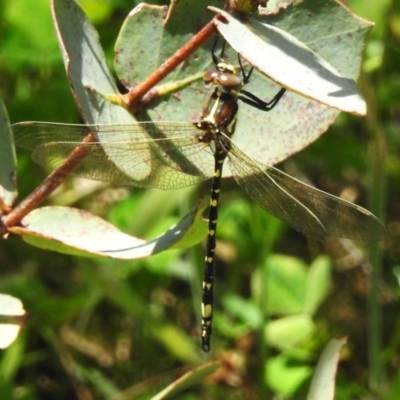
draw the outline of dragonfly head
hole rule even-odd
[[[238,76],[236,68],[233,65],[222,62],[217,64],[216,69],[209,70],[205,72],[203,76],[203,80],[206,86],[217,85],[221,87],[227,91],[240,91],[243,85],[243,81],[241,77]]]

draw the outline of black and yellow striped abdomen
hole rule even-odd
[[[202,322],[201,326],[202,348],[207,353],[210,349],[210,337],[212,333],[213,304],[214,298],[214,285],[215,263],[216,238],[218,215],[219,197],[221,185],[223,164],[227,154],[225,150],[221,148],[215,150],[215,166],[214,175],[212,180],[211,191],[208,229],[203,283],[202,306]],[[221,147],[219,144],[217,147]]]

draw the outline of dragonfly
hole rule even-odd
[[[301,182],[272,166],[267,165],[248,155],[235,144],[234,136],[240,101],[262,111],[271,112],[284,94],[286,89],[281,89],[271,101],[265,102],[242,88],[250,79],[252,69],[246,73],[239,57],[239,68],[216,57],[213,52],[214,69],[205,72],[203,78],[206,85],[211,86],[212,91],[197,122],[140,122],[131,124],[89,125],[58,124],[42,122],[25,122],[14,124],[11,128],[17,145],[31,150],[34,161],[50,170],[60,167],[77,147],[85,149],[85,156],[73,170],[71,174],[85,178],[135,186],[168,190],[182,188],[212,178],[211,187],[208,230],[206,245],[202,300],[201,344],[203,351],[209,352],[212,332],[216,236],[223,165],[227,162],[234,178],[247,195],[263,209],[284,221],[296,230],[315,240],[324,241],[333,236],[361,240],[382,240],[386,233],[384,226],[372,213],[357,205],[334,196]],[[92,142],[81,142],[90,132],[98,139]]]

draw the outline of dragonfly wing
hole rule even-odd
[[[115,142],[124,143],[129,139],[144,142],[149,139],[139,124],[111,125],[80,125],[39,122],[22,122],[12,126],[14,141],[18,146],[32,150],[34,161],[46,168],[53,169],[60,166],[68,157],[72,147],[76,147],[78,142],[82,142],[90,132],[98,139],[99,133],[103,138],[104,142]],[[73,173],[86,178],[109,181],[113,177],[115,183],[126,183],[123,177],[124,168],[127,162],[126,153],[122,153],[114,147],[105,150],[97,149],[95,144],[91,151],[87,150],[87,157],[92,158],[84,163],[88,167],[77,168]],[[135,178],[138,182],[150,174],[150,166],[144,162],[149,156],[149,148],[145,143],[134,157],[141,166],[137,171]],[[101,174],[101,172],[94,173],[92,178],[90,172],[84,172],[87,168],[102,159],[108,167],[114,162],[113,172]],[[99,166],[100,172],[107,168]],[[121,170],[116,172],[116,168]],[[105,177],[100,179],[101,175]]]
[[[280,171],[273,167],[264,165],[248,157],[235,145],[230,154],[230,165],[236,180],[251,198],[264,209],[287,223],[310,238],[323,241],[332,236],[362,240],[382,240],[386,234],[386,230],[380,221],[371,213],[363,208],[305,184]]]
[[[38,146],[33,150],[32,155],[33,160],[47,170],[51,171],[60,167],[67,161],[71,154],[79,147],[85,154],[70,173],[73,175],[89,179],[115,183],[116,184],[125,184],[136,185],[136,180],[124,173],[105,152],[102,146],[98,143],[91,143],[71,142],[67,143],[53,142],[49,142]],[[140,177],[148,175],[146,172],[148,168],[148,164],[142,162],[137,165],[138,186],[140,186]],[[119,146],[116,144],[112,150],[117,151]],[[142,166],[145,171],[141,170]]]
[[[12,126],[15,139],[17,145],[33,150],[33,158],[39,164],[50,170],[60,167],[78,146],[84,151],[85,155],[71,173],[85,178],[121,184],[128,184],[144,187],[153,187],[163,189],[174,189],[192,185],[211,176],[213,172],[213,157],[208,147],[198,141],[196,136],[197,131],[192,124],[184,123],[180,124],[167,123],[155,124],[151,123],[124,125],[77,125],[38,123],[23,123]],[[107,132],[107,141],[85,143],[81,142],[89,132],[94,134],[99,131],[103,134]]]

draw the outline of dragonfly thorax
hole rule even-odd
[[[235,128],[238,110],[237,97],[236,93],[232,93],[229,91],[222,90],[217,86],[205,105],[200,122],[197,126],[201,130],[212,132],[216,135],[221,132],[225,135],[229,137],[233,135]]]

